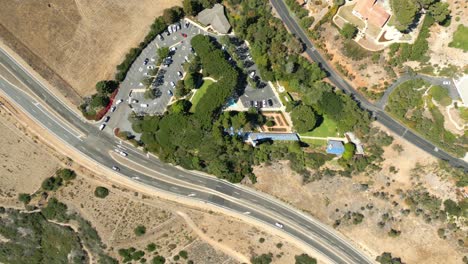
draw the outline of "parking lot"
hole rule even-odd
[[[116,101],[122,99],[124,103],[120,104],[114,113],[108,113],[112,115],[109,124],[112,127],[119,127],[123,130],[131,130],[131,125],[127,120],[130,113],[133,111],[138,114],[163,114],[171,100],[175,91],[171,83],[176,84],[181,78],[177,72],[184,74],[182,65],[185,61],[185,57],[190,58],[190,42],[192,37],[199,34],[208,34],[208,33],[193,25],[182,20],[179,29],[169,35],[165,32],[161,34],[161,38],[157,37],[143,50],[139,57],[135,60],[127,74],[125,80],[121,83],[119,91],[116,97]],[[177,49],[170,54],[172,63],[166,67],[162,66],[158,68],[159,65],[155,65],[158,61],[157,50],[162,47],[168,47]],[[159,80],[154,82],[150,85],[152,89],[156,89],[158,95],[156,99],[145,99],[144,93],[147,89],[143,80],[149,77],[154,77]],[[151,75],[152,71],[157,71],[156,75]]]
[[[169,28],[172,32],[168,30],[157,37],[146,47],[132,65],[121,85],[115,101],[124,101],[116,106],[115,112],[111,112],[107,115],[111,117],[108,124],[110,128],[119,127],[121,131],[132,131],[128,117],[132,111],[140,115],[146,115],[163,114],[171,102],[175,93],[175,84],[184,77],[183,63],[191,58],[191,47],[190,42],[193,36],[200,34],[216,36],[201,29],[195,25],[182,20]],[[251,83],[256,82],[257,89],[248,84],[236,104],[233,100],[229,104],[239,110],[245,110],[251,107],[266,109],[279,109],[281,104],[270,86],[259,78],[257,67],[253,62],[247,45],[243,41],[239,41],[236,46],[236,53],[242,61]],[[161,58],[162,64],[157,66],[158,61],[157,50],[162,47],[168,47],[172,50],[168,58]],[[145,93],[148,89],[145,80],[149,77],[155,78],[149,87],[155,91],[156,99],[145,99]],[[180,27],[176,28],[178,23]]]
[[[249,49],[244,41],[234,41],[233,43],[236,47],[235,53],[242,61],[244,67],[240,66],[238,67],[244,68],[245,72],[246,72],[251,83],[256,83],[256,87],[254,87],[250,84],[248,84],[244,91],[243,95],[241,95],[238,101],[241,105],[240,107],[238,104],[236,108],[247,108],[254,107],[264,109],[278,109],[282,106],[279,100],[276,96],[271,86],[260,78],[257,67],[252,60]]]

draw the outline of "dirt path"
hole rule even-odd
[[[249,258],[245,256],[234,250],[233,249],[215,241],[206,235],[205,234],[202,230],[201,231],[188,215],[183,212],[179,211],[176,213],[179,214],[186,222],[191,229],[204,241],[209,244],[216,249],[221,251],[239,261],[242,263],[250,263],[250,262]]]

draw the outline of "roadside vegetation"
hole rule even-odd
[[[422,9],[427,10],[427,14],[431,16],[437,22],[441,24],[446,23],[450,18],[450,12],[449,7],[447,3],[433,0],[419,0],[415,1],[411,0],[391,0],[390,2],[393,13],[395,17],[394,18],[395,25],[398,30],[405,32],[415,28],[415,23],[419,16]]]
[[[449,43],[449,47],[457,48],[461,49],[466,52],[467,50],[468,52],[468,26],[463,26],[465,25],[460,24],[457,29],[457,30],[454,34],[452,42]]]
[[[467,150],[465,143],[466,139],[466,135],[457,136],[444,128],[444,117],[438,108],[430,99],[423,96],[426,90],[430,88],[429,94],[437,101],[444,105],[448,103],[450,99],[447,93],[440,90],[441,88],[437,86],[431,88],[429,83],[420,79],[408,81],[397,87],[390,96],[386,110],[423,136],[441,148],[460,157],[464,155]]]

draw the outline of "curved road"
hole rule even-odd
[[[200,201],[201,202],[221,207],[265,223],[274,227],[276,222],[280,222],[284,224],[282,231],[300,240],[318,252],[325,258],[334,263],[374,263],[369,258],[351,245],[340,235],[331,228],[293,208],[265,194],[259,193],[242,186],[232,184],[214,177],[209,177],[197,172],[183,170],[160,161],[132,148],[123,147],[129,153],[128,160],[155,171],[151,175],[145,174],[120,164],[121,171],[119,175],[153,188]],[[4,79],[0,77],[0,91],[13,103],[17,105],[34,120],[72,148],[103,166],[109,168],[118,163],[108,154],[119,144],[114,137],[100,131],[93,125],[84,122],[82,118],[65,106],[38,81],[10,56],[0,49],[0,63],[33,91],[42,101],[37,101]],[[63,122],[42,105],[43,101],[67,122]],[[82,138],[77,130],[86,135]]]
[[[311,59],[320,64],[323,69],[328,73],[328,77],[333,84],[337,87],[353,97],[363,108],[372,113],[372,115],[376,120],[401,137],[407,140],[416,146],[425,151],[433,156],[448,162],[453,166],[462,168],[466,171],[468,171],[468,163],[458,158],[454,157],[446,152],[438,149],[435,145],[423,138],[400,123],[378,107],[374,105],[358,92],[347,82],[332,69],[327,62],[316,49],[296,20],[294,20],[290,14],[288,9],[283,0],[271,0],[272,5],[279,15],[281,19],[290,31],[298,37],[305,44],[306,48],[305,52]]]

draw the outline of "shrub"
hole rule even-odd
[[[144,235],[146,232],[146,227],[142,225],[138,225],[140,226],[137,226],[134,230],[135,235],[140,236]]]
[[[357,35],[358,31],[358,29],[353,25],[349,23],[346,23],[340,31],[340,34],[347,39],[352,39]]]
[[[401,233],[401,231],[397,230],[396,230],[392,228],[388,233],[389,236],[392,237],[398,237]]]
[[[110,191],[106,188],[101,186],[97,186],[95,190],[94,195],[99,198],[104,198],[108,196],[109,192]]]
[[[188,254],[187,251],[182,250],[182,251],[179,252],[179,256],[183,258],[183,259],[187,259],[188,258]]]
[[[261,243],[264,243],[265,241],[265,237],[264,239],[263,237],[259,239],[260,244]]]
[[[23,203],[25,204],[29,204],[29,203],[31,200],[31,196],[29,194],[25,193],[20,193],[18,196],[18,200]]]
[[[317,262],[318,261],[314,258],[313,258],[306,254],[302,254],[300,255],[296,255],[295,258],[295,264],[316,264]]]
[[[58,171],[57,169],[56,175],[61,178],[65,181],[67,181],[72,180],[76,178],[76,174],[73,170],[67,169],[59,169]]]
[[[156,245],[155,243],[151,243],[147,245],[146,248],[147,251],[150,252],[154,251],[156,249]]]
[[[159,255],[153,258],[151,263],[154,264],[164,264],[166,261],[164,257],[163,256],[159,256]]]
[[[44,216],[48,219],[54,219],[60,222],[67,222],[69,218],[67,214],[67,206],[64,204],[60,202],[55,198],[51,198],[48,202],[47,206],[43,208],[42,209],[41,211]]]
[[[45,179],[41,185],[44,190],[49,191],[53,191],[58,189],[62,184],[62,178],[56,177],[50,177],[46,179]]]
[[[400,258],[392,257],[391,253],[385,252],[376,258],[376,261],[382,264],[402,264],[402,262]]]

